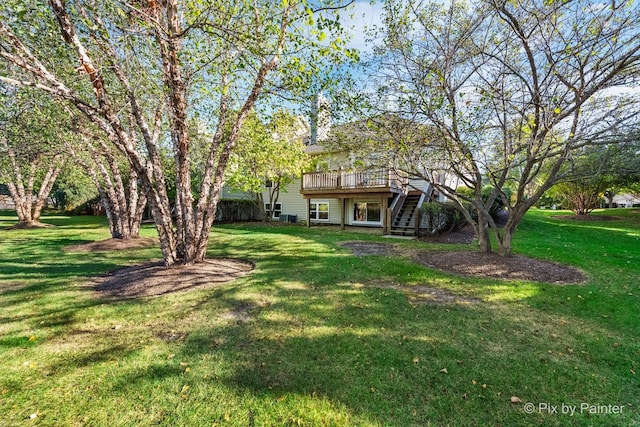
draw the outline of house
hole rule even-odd
[[[613,207],[626,208],[636,207],[640,206],[640,198],[636,195],[631,194],[627,193],[623,193],[617,194],[612,198],[612,203]]]
[[[265,202],[265,211],[272,213],[274,219],[283,221],[304,223],[308,226],[324,224],[381,228],[384,234],[414,235],[421,205],[430,199],[439,197],[425,180],[411,179],[392,165],[381,167],[382,159],[362,158],[347,145],[333,144],[332,140],[341,139],[341,135],[362,132],[362,126],[350,124],[332,128],[326,100],[318,96],[312,116],[309,135],[306,139],[306,153],[313,157],[316,170],[307,172],[280,191],[277,202],[272,206]],[[222,198],[244,198],[248,196],[225,189]],[[263,192],[263,200],[269,200],[266,186]],[[369,139],[376,136],[368,134]]]
[[[14,201],[11,196],[8,195],[0,194],[0,210],[13,210],[15,209],[15,205]]]

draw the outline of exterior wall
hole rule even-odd
[[[11,210],[15,209],[15,204],[13,200],[10,196],[6,195],[0,195],[0,210]]]
[[[301,180],[297,179],[286,187],[286,192],[281,191],[277,201],[282,204],[282,214],[296,215],[298,222],[307,221],[307,201],[300,193]],[[337,199],[325,198],[311,198],[312,202],[329,202],[329,221],[320,220],[313,222],[332,224],[340,224],[340,213],[341,201]],[[268,192],[266,188],[263,192],[264,203],[268,203]]]
[[[281,190],[277,201],[282,204],[282,214],[297,215],[297,222],[307,221],[307,201],[300,193],[301,179],[297,179],[286,187],[286,192]],[[327,202],[329,205],[329,221],[320,220],[313,223],[340,224],[340,219],[341,200],[328,198],[312,198],[311,201],[316,202]],[[225,186],[222,193],[222,199],[237,200],[253,200],[253,195],[250,193],[240,192],[236,192]],[[261,192],[265,203],[268,203],[269,194],[266,188]]]
[[[343,152],[338,152],[334,153],[331,153],[319,155],[316,156],[319,170],[338,170],[342,168],[346,170],[351,169],[352,161],[347,153]]]
[[[424,190],[427,183],[427,181],[423,179],[410,179],[408,185],[409,191],[420,191]]]
[[[312,198],[309,202],[321,202],[328,203],[329,207],[329,220],[312,220],[312,224],[340,224],[341,222],[340,213],[342,201],[338,199],[326,198]],[[306,200],[303,199],[304,203],[304,213],[302,217],[306,221]],[[302,197],[302,195],[299,196]]]
[[[613,203],[617,204],[618,207],[633,207],[633,205],[637,205],[640,204],[640,199],[630,194],[618,194],[613,197]]]
[[[305,201],[300,192],[300,179],[297,179],[286,187],[286,192],[281,189],[277,202],[282,204],[282,214],[297,215],[297,221],[306,220],[306,206]],[[263,197],[265,203],[269,203],[269,191],[265,188],[262,193]]]

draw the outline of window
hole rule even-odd
[[[323,221],[329,221],[329,202],[310,202],[310,220]]]
[[[265,212],[267,216],[271,215],[271,218],[279,218],[282,212],[282,206],[281,202],[277,202],[274,204],[274,208],[272,211],[270,203],[265,203]]]
[[[381,203],[354,203],[354,215],[353,219],[357,222],[380,222],[381,218]]]

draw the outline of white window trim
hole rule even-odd
[[[309,203],[310,205],[309,209],[310,221],[319,222],[329,222],[330,220],[330,204],[328,200],[312,200]],[[319,204],[326,204],[327,206],[327,219],[322,219],[318,218],[318,213],[320,212],[318,208]],[[312,212],[311,205],[311,204],[315,204],[316,206],[316,216],[315,218],[311,217]]]

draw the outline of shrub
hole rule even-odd
[[[422,204],[421,211],[421,219],[420,228],[426,230],[431,235],[441,234],[459,230],[466,225],[466,220],[461,212],[451,204],[445,204],[434,202]]]

